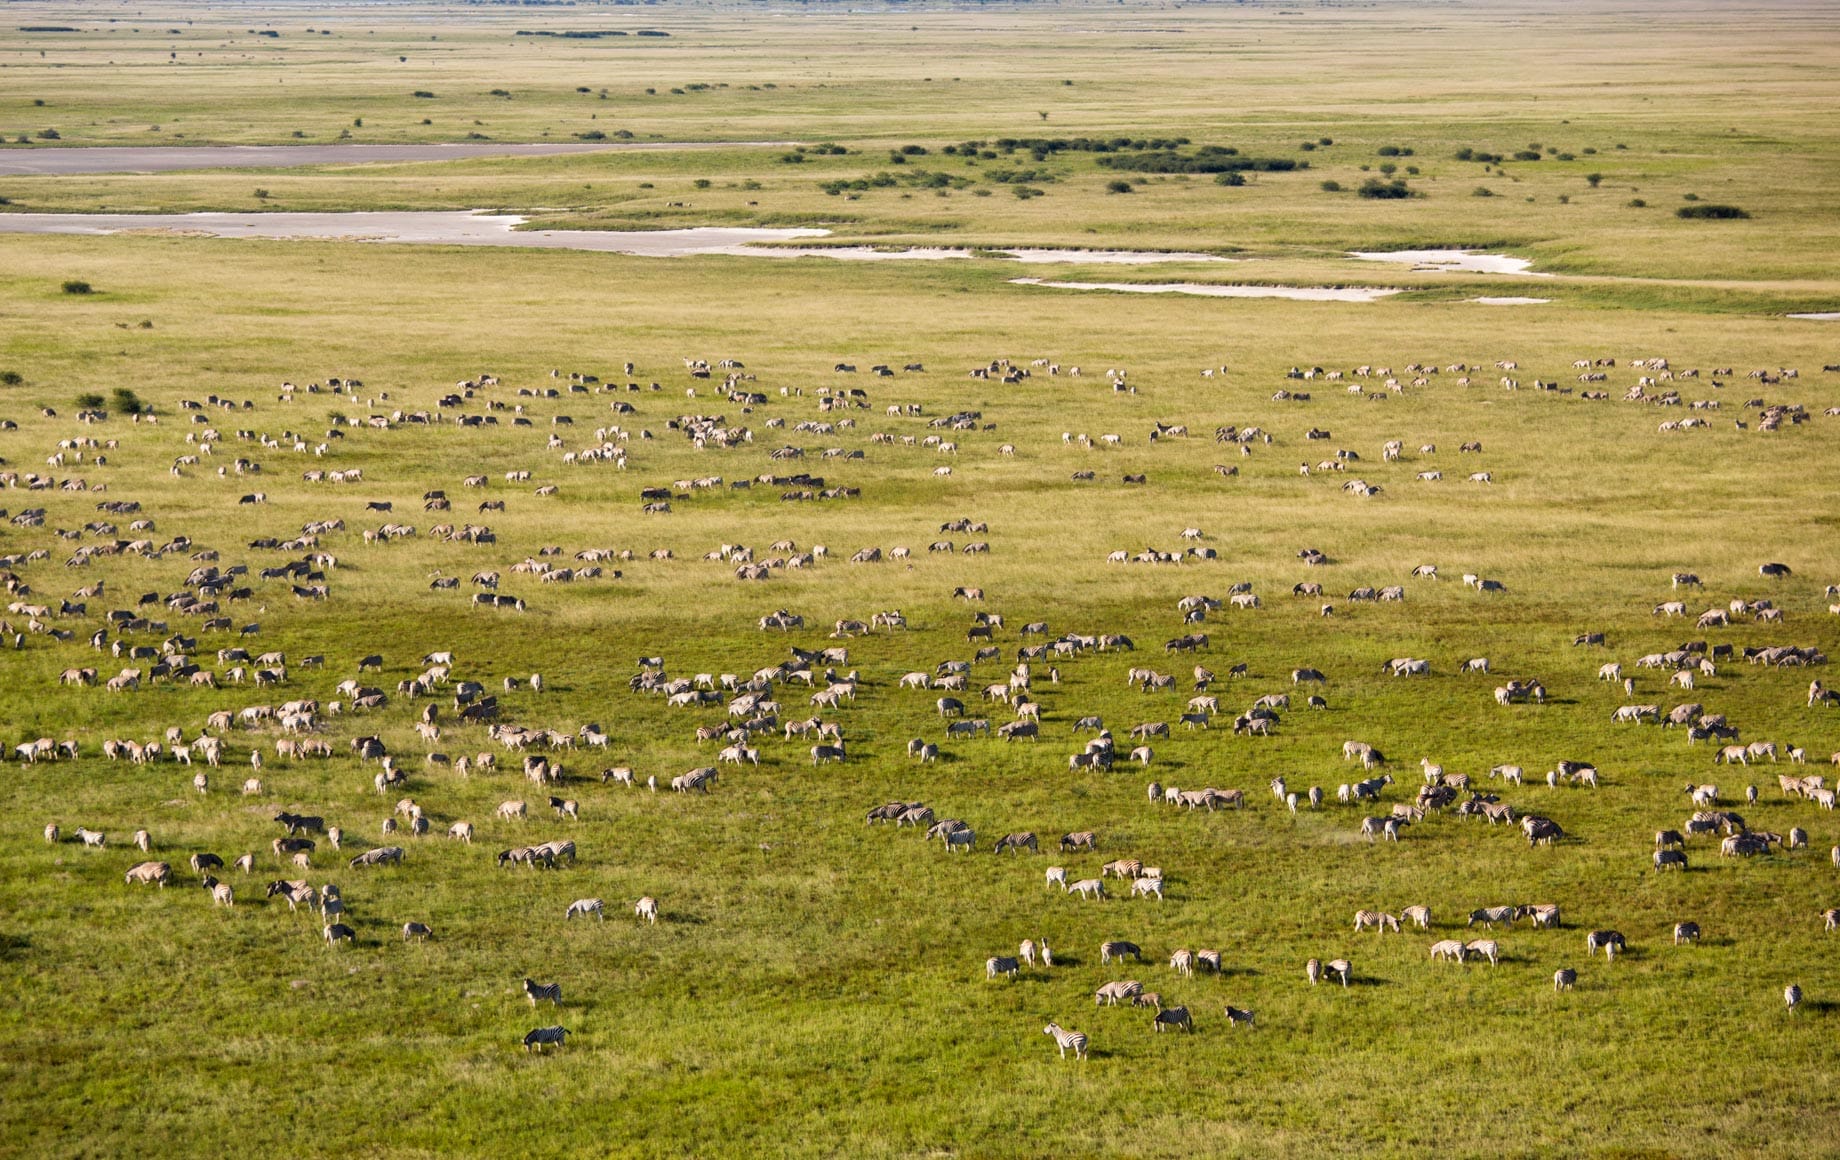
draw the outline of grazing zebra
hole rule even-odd
[[[1825,924],[1825,931],[1830,932],[1840,929],[1840,908],[1831,908],[1822,912],[1822,917]]]
[[[1398,932],[1400,927],[1398,918],[1389,914],[1360,909],[1354,917],[1354,928],[1357,933],[1369,927],[1383,933],[1389,926],[1394,932]]]
[[[565,914],[565,921],[579,915],[585,916],[591,913],[604,922],[604,903],[602,899],[596,898],[585,898],[576,900],[569,905]]]
[[[1464,949],[1465,957],[1475,955],[1487,958],[1493,968],[1497,964],[1499,953],[1499,944],[1493,939],[1482,939],[1469,942]]]
[[[1153,893],[1160,902],[1164,900],[1162,879],[1158,877],[1142,877],[1132,881],[1132,896],[1147,896]]]
[[[1575,985],[1577,978],[1577,972],[1570,968],[1560,968],[1554,973],[1553,980],[1555,992],[1571,989]]]
[[[60,830],[57,824],[53,823],[46,825],[44,829],[44,838],[47,843],[56,844],[60,839]]]
[[[1310,985],[1315,986],[1321,979],[1323,972],[1322,962],[1318,959],[1312,958],[1306,962],[1305,971]]]
[[[1023,963],[1033,968],[1036,962],[1036,945],[1032,939],[1024,939],[1019,945],[1017,958]]]
[[[1787,1009],[1791,1012],[1795,1011],[1802,999],[1802,991],[1798,984],[1791,984],[1785,987],[1783,995]]]
[[[1223,1013],[1231,1026],[1242,1026],[1251,1027],[1254,1022],[1254,1014],[1251,1010],[1240,1009],[1227,1004]]]
[[[416,921],[409,921],[404,923],[402,930],[403,941],[407,942],[413,939],[427,940],[432,934],[431,928],[426,924]]]
[[[1087,879],[1074,882],[1066,888],[1068,893],[1078,893],[1085,897],[1100,899],[1105,897],[1103,882],[1099,879]]]
[[[1187,949],[1178,949],[1171,956],[1169,965],[1172,969],[1185,976],[1192,977],[1195,955]]]
[[[232,888],[228,883],[220,883],[213,880],[210,886],[213,897],[214,904],[229,907],[234,907],[234,896]]]
[[[1153,1027],[1159,1033],[1168,1027],[1175,1027],[1192,1034],[1194,1029],[1192,1019],[1187,1007],[1178,1006],[1157,1011],[1153,1018]]]
[[[1346,959],[1336,959],[1324,964],[1327,974],[1338,976],[1345,989],[1350,985],[1352,974],[1352,964]]]
[[[1083,849],[1092,850],[1096,849],[1096,833],[1089,831],[1068,833],[1060,839],[1059,848],[1063,852],[1069,849]]]
[[[1076,1059],[1085,1060],[1088,1041],[1086,1034],[1075,1031],[1064,1029],[1055,1023],[1048,1023],[1044,1029],[1044,1033],[1054,1038],[1060,1050],[1060,1056],[1064,1059],[1069,1049],[1074,1052]]]
[[[1469,916],[1466,926],[1471,927],[1481,922],[1488,929],[1492,930],[1495,923],[1500,922],[1511,927],[1518,913],[1518,908],[1513,906],[1504,906],[1500,907],[1475,909]]]
[[[1684,921],[1675,924],[1673,934],[1674,944],[1679,945],[1685,942],[1698,943],[1701,933],[1699,925],[1695,922],[1689,921]]]
[[[986,960],[986,979],[993,979],[1000,975],[1006,975],[1013,981],[1018,977],[1020,966],[1017,957],[999,956],[994,956]]]
[[[1587,934],[1587,955],[1593,955],[1600,948],[1605,950],[1607,958],[1613,959],[1614,953],[1626,950],[1626,940],[1620,933],[1613,930],[1595,930]]]
[[[1196,951],[1195,958],[1196,967],[1206,970],[1211,970],[1217,974],[1221,973],[1221,956],[1217,950],[1204,950]]]
[[[993,853],[999,854],[1008,849],[1020,850],[1026,848],[1033,853],[1039,853],[1039,849],[1037,836],[1031,832],[1008,833],[994,844]]]
[[[539,984],[527,977],[522,982],[524,992],[533,1008],[541,1001],[548,1001],[558,1008],[561,1000],[561,983]]]
[[[657,901],[649,896],[640,898],[635,905],[635,913],[638,918],[645,920],[649,923],[655,925],[658,919],[659,910]]]
[[[1402,909],[1402,916],[1411,921],[1420,929],[1428,929],[1431,922],[1431,911],[1427,906],[1415,905]]]
[[[1101,986],[1095,993],[1095,1006],[1108,1005],[1116,1005],[1119,1000],[1143,995],[1142,984],[1134,980],[1110,982]]]
[[[558,1025],[530,1030],[523,1038],[522,1043],[525,1051],[529,1053],[534,1045],[540,1055],[545,1045],[561,1046],[565,1044],[565,1038],[568,1033],[566,1028]]]
[[[1679,847],[1684,845],[1684,839],[1678,830],[1663,830],[1656,833],[1654,841],[1657,851],[1671,847]]]
[[[1687,856],[1680,850],[1667,849],[1665,850],[1656,850],[1653,855],[1654,869],[1659,872],[1670,866],[1674,866],[1684,871],[1688,868]]]
[[[1430,949],[1430,956],[1432,960],[1441,960],[1463,962],[1465,954],[1465,945],[1461,940],[1447,939],[1435,943]]]
[[[1132,957],[1141,963],[1143,959],[1141,949],[1134,943],[1124,940],[1109,940],[1101,944],[1102,964],[1109,963],[1113,958],[1121,959],[1128,955]]]
[[[1054,866],[1046,869],[1046,885],[1051,887],[1057,883],[1067,890],[1066,872],[1064,867]]]
[[[331,947],[341,940],[355,945],[355,930],[344,923],[330,923],[323,928],[323,937],[328,946]]]

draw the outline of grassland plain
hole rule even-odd
[[[566,136],[612,119],[644,139],[841,141],[856,153],[781,163],[782,149],[146,177],[9,179],[16,210],[250,208],[258,184],[272,208],[553,207],[577,225],[815,222],[879,240],[1222,248],[1269,259],[1258,268],[1175,267],[1177,277],[1415,286],[1371,305],[1072,295],[1010,285],[1014,264],[778,262],[141,237],[0,237],[0,416],[7,469],[38,470],[62,438],[117,438],[107,458],[48,469],[110,491],[12,491],[6,509],[46,508],[44,527],[0,529],[0,553],[51,552],[16,569],[42,604],[101,579],[109,594],[0,658],[0,740],[80,739],[80,761],[5,765],[0,811],[0,1151],[102,1156],[213,1148],[380,1154],[883,1155],[1473,1153],[1651,1155],[1830,1154],[1840,1117],[1832,1036],[1840,979],[1818,912],[1840,903],[1835,816],[1778,795],[1768,769],[1725,770],[1673,731],[1609,723],[1623,696],[1595,671],[1688,640],[1840,647],[1823,586],[1838,579],[1831,327],[1772,315],[1834,302],[1831,77],[1800,67],[1832,43],[1832,6],[1686,7],[1658,34],[1638,7],[1154,10],[1071,7],[782,16],[712,10],[148,9],[124,29],[67,6],[20,5],[16,22],[90,28],[8,38],[0,108],[80,143],[322,140],[448,140],[456,116],[503,140]],[[104,609],[179,590],[193,560],[120,556],[68,571],[58,530],[143,517],[258,569],[288,557],[244,545],[337,516],[330,600],[305,604],[272,579],[230,613],[294,662],[282,689],[67,689],[64,668],[126,664],[85,646]],[[513,770],[462,779],[421,757],[495,747],[470,725],[424,742],[410,700],[329,722],[330,762],[278,760],[273,729],[236,730],[205,797],[182,765],[105,762],[100,740],[197,731],[212,710],[332,692],[372,652],[389,690],[441,647],[487,685],[541,671],[550,688],[500,694],[510,721],[612,733],[612,755],[562,754],[582,820],[490,821],[503,799],[545,800]],[[613,762],[665,779],[713,759],[691,730],[716,718],[629,691],[637,657],[664,654],[673,674],[754,672],[847,618],[898,606],[913,627],[846,642],[865,688],[839,711],[851,758],[814,769],[803,743],[771,739],[704,798],[596,782]],[[1044,198],[968,190],[821,193],[818,182],[878,171],[893,147],[989,139],[1045,132],[1184,136],[1313,162],[1237,189],[1172,178],[1112,196],[1091,157],[1050,156]],[[1460,772],[1594,760],[1602,789],[1501,789],[1569,832],[1556,848],[1458,817],[1429,817],[1396,845],[1361,842],[1353,806],[1289,813],[1263,789],[1349,782],[1347,738],[1384,749],[1407,799],[1420,755]],[[1264,606],[1207,620],[1224,709],[1285,689],[1298,664],[1327,672],[1326,712],[1290,711],[1272,738],[1176,730],[1146,768],[1069,772],[1073,718],[1174,722],[1187,698],[1127,688],[1132,663],[1187,676],[1177,600],[1248,581]],[[342,885],[360,945],[325,951],[315,919],[260,900],[266,853],[228,911],[188,884],[190,853],[265,851],[278,807],[324,814],[364,849],[401,792],[479,840],[412,839],[402,868],[349,871],[322,848],[311,878]],[[946,740],[930,694],[897,689],[901,674],[972,654],[957,585],[983,586],[1005,658],[976,666],[974,688],[1007,672],[1023,621],[1132,635],[1139,649],[1036,666],[1042,742],[950,741],[939,764],[910,763],[908,738]],[[1809,671],[1735,663],[1680,692],[1639,671],[1635,702],[1693,701],[1822,762],[1840,746],[1840,716],[1804,704]],[[1512,283],[1553,303],[1501,310],[1460,301],[1508,280],[1344,269],[1343,250],[1431,242],[1501,242],[1565,276]],[[1688,874],[1651,871],[1652,834],[1687,817],[1686,782],[1717,781],[1758,829],[1807,828],[1811,849],[1729,860],[1697,838]],[[236,438],[238,429],[318,443],[333,419],[423,409],[482,371],[532,425],[347,427],[322,458]],[[693,491],[666,516],[639,512],[639,487],[792,470],[766,455],[784,440],[856,499],[784,504],[778,487]],[[1501,966],[1429,964],[1424,951],[1477,905],[1559,902],[1564,930],[1501,932]],[[1672,384],[1721,406],[1705,430],[1658,432],[1682,410],[1617,401],[1647,355],[1738,373]],[[1079,903],[1042,883],[1046,864],[1083,876],[1124,855],[1166,868],[1168,900]],[[1652,614],[1677,569],[1705,577],[1691,610],[1767,596],[1785,621],[1702,632]],[[547,546],[633,548],[620,578],[544,585],[508,569]],[[704,552],[783,539],[830,546],[831,562],[745,584]],[[957,856],[861,815],[898,798],[971,821],[981,849]],[[1360,181],[1386,142],[1413,147],[1429,196],[1386,204],[1317,189]],[[1480,365],[1369,400],[1288,367]],[[1090,1007],[1099,983],[1129,976],[1196,1013],[1196,1036],[1152,1035],[1147,1011]],[[565,1050],[526,1057],[521,976],[564,982]],[[685,373],[683,357],[740,359],[769,400],[746,414]],[[192,426],[178,402],[214,394],[255,404],[217,419],[217,455],[172,476]],[[1147,781],[1246,789],[1244,812],[1180,814],[1145,799]],[[955,455],[871,440],[965,408],[983,415]],[[530,610],[487,614],[428,580],[494,568]],[[996,835],[1098,830],[1097,854],[990,857]],[[165,892],[125,888],[126,834],[144,825],[179,880]],[[74,397],[129,386],[162,421],[76,424]],[[495,869],[494,850],[568,835],[582,858],[557,872]],[[1615,357],[1607,402],[1529,389],[1587,357]],[[1431,905],[1436,932],[1353,936],[1354,909]],[[412,776],[385,798],[342,742],[374,731]],[[1056,967],[987,984],[980,964],[1029,936],[1054,945]],[[747,423],[752,445],[697,450],[669,421],[699,411]],[[626,471],[560,461],[607,422],[635,430]],[[1484,177],[1455,148],[1599,147]],[[1161,567],[1104,563],[1114,549],[1176,548],[1191,526],[1221,558]],[[835,385],[869,392],[853,430],[793,432]],[[629,358],[644,391],[533,397],[559,368],[619,380]],[[989,521],[989,556],[925,552],[956,516]],[[964,374],[998,356],[1085,368],[1007,385]],[[643,43],[512,37],[518,27],[668,29]],[[1677,222],[1671,208],[1689,191],[1752,209],[1748,222]],[[1163,964],[1174,947],[1218,947],[1226,972],[1182,980]],[[1052,1018],[1092,1036],[1092,1059],[1061,1062],[1039,1029]],[[1547,703],[1499,708],[1490,690],[1517,674],[1543,678]],[[1758,433],[1750,398],[1808,407],[1811,422]],[[1357,985],[1309,988],[1302,961],[1350,956]],[[1632,943],[1613,965],[1582,955],[1583,932],[1613,926]],[[488,522],[497,544],[435,543],[428,524]],[[106,831],[107,850],[41,840],[50,821]],[[416,539],[366,546],[356,531],[390,517],[422,527]],[[1247,458],[1210,439],[1220,423],[1272,432]],[[334,375],[363,379],[362,399],[277,389]],[[834,375],[837,361],[927,365],[891,379]],[[1142,943],[1149,964],[1100,967],[1105,938]],[[480,516],[459,480],[478,472],[508,510]],[[754,621],[782,606],[806,615],[808,632],[760,633]],[[913,547],[912,563],[844,564],[864,545]],[[237,795],[252,747],[267,755],[262,798]],[[1399,583],[1403,604],[1348,604],[1353,587]],[[171,615],[204,660],[232,641]],[[604,896],[609,922],[564,923],[565,905]],[[1385,677],[1392,656],[1430,658],[1425,680]],[[355,467],[363,484],[308,484],[301,471]],[[1498,598],[1462,589],[1463,571],[1503,580]],[[1061,434],[1122,435],[1118,448],[1088,451]],[[262,462],[260,476],[215,477],[238,454]],[[431,488],[455,497],[452,517],[418,510]],[[1705,927],[1699,946],[1669,945],[1679,919]],[[632,920],[640,894],[661,900],[656,928]],[[1223,1004],[1255,1009],[1255,1029],[1229,1029]],[[1746,371],[1790,366],[1801,377],[1761,386]],[[1348,473],[1297,471],[1354,449]],[[1154,422],[1187,424],[1188,439],[1147,440]],[[139,500],[135,516],[101,516],[101,499]],[[432,924],[433,942],[401,943],[408,919]]]

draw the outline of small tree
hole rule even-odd
[[[87,281],[79,280],[66,280],[62,285],[62,291],[69,295],[87,295],[93,293],[93,287]]]
[[[1591,188],[1598,188],[1603,178],[1603,174],[1594,172],[1586,175],[1585,179]]]
[[[101,394],[92,392],[78,395],[74,400],[75,405],[79,411],[101,411],[105,405],[105,399]]]
[[[132,389],[119,387],[112,391],[111,395],[114,410],[122,414],[131,415],[142,413],[148,409]]]

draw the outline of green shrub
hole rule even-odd
[[[124,387],[114,388],[111,394],[113,408],[116,412],[127,415],[139,414],[149,409],[133,390]]]
[[[1400,155],[1400,150],[1397,146],[1389,145],[1379,147],[1376,152],[1378,156],[1385,157],[1394,157]]]
[[[1332,193],[1342,191],[1343,187],[1338,181],[1332,180],[1326,180],[1320,183],[1320,187],[1323,191]]]
[[[1106,190],[1108,194],[1128,194],[1133,192],[1133,185],[1127,180],[1115,180],[1107,183]]]
[[[1358,196],[1367,199],[1402,199],[1414,196],[1404,180],[1395,179],[1389,182],[1376,178],[1369,178],[1356,191]]]
[[[1747,219],[1752,215],[1736,206],[1707,203],[1681,207],[1676,210],[1676,217],[1683,219],[1707,219],[1726,220]]]
[[[1645,200],[1640,198],[1635,198],[1626,203],[1629,208],[1644,208],[1648,205]]]
[[[1598,188],[1603,178],[1603,174],[1594,172],[1586,175],[1585,179],[1591,188]]]
[[[1476,186],[1472,192],[1472,196],[1484,198],[1497,196],[1492,190],[1485,186]]]
[[[1236,171],[1218,174],[1215,179],[1216,184],[1231,187],[1241,187],[1247,184],[1242,173]],[[1177,180],[1187,180],[1186,175]]]
[[[68,295],[87,295],[93,293],[93,288],[89,282],[81,280],[69,280],[62,283],[62,292]]]
[[[9,386],[17,386],[23,383],[23,377],[19,372],[12,370],[0,371],[0,385]]]
[[[106,406],[104,397],[100,393],[81,393],[72,400],[79,411],[100,411]]]

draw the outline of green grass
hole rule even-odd
[[[0,1151],[91,1155],[243,1150],[364,1154],[889,1155],[1751,1154],[1757,1143],[1822,1155],[1840,1122],[1830,1049],[1840,978],[1818,912],[1840,903],[1834,815],[1782,799],[1771,775],[1817,771],[1840,746],[1840,716],[1804,705],[1810,671],[1723,662],[1689,694],[1640,669],[1635,703],[1701,701],[1757,738],[1806,747],[1810,765],[1727,770],[1674,731],[1609,723],[1624,697],[1595,671],[1688,640],[1840,648],[1824,585],[1835,581],[1832,329],[1776,314],[1833,304],[1831,150],[1802,9],[1739,17],[1695,7],[1654,44],[1606,7],[1576,18],[1415,7],[1118,13],[1078,7],[806,17],[788,30],[736,10],[426,10],[387,22],[277,10],[278,42],[247,37],[260,11],[218,17],[194,86],[168,84],[183,9],[127,27],[35,3],[14,22],[97,29],[18,35],[33,52],[0,74],[7,118],[78,144],[139,140],[150,122],[201,140],[283,141],[296,121],[427,140],[407,116],[498,115],[505,140],[573,133],[578,78],[661,140],[837,140],[863,152],[782,166],[759,148],[229,174],[5,179],[0,192],[28,211],[122,209],[269,208],[546,207],[576,226],[818,220],[878,241],[1230,249],[1260,264],[1176,268],[1175,279],[1345,283],[1344,249],[1466,241],[1534,256],[1555,280],[1423,276],[1362,264],[1353,281],[1413,290],[1370,305],[1059,293],[1008,285],[1014,262],[858,263],[139,237],[0,237],[0,412],[3,467],[109,489],[8,491],[0,547],[39,604],[104,581],[67,643],[33,631],[0,664],[0,741],[77,738],[79,761],[5,766],[0,808]],[[181,589],[188,555],[60,563],[139,517],[257,572],[290,556],[245,545],[337,516],[330,600],[304,605],[273,579],[225,611],[295,663],[282,689],[66,689],[63,669],[128,665],[85,644],[104,611]],[[750,673],[881,608],[903,608],[913,627],[846,642],[865,689],[840,712],[851,760],[813,769],[804,742],[772,738],[704,798],[600,785],[594,774],[618,762],[661,781],[714,758],[692,729],[720,718],[628,691],[638,657],[664,654],[672,674]],[[1328,135],[1309,169],[1233,188],[1152,177],[1120,199],[1091,158],[1054,157],[1046,197],[824,196],[817,183],[873,170],[901,143],[1104,130],[1235,143],[1252,156]],[[1478,778],[1493,764],[1595,760],[1603,789],[1503,789],[1568,832],[1553,849],[1451,815],[1370,846],[1334,795],[1348,738],[1381,747],[1408,801],[1422,756]],[[1237,712],[1308,664],[1328,673],[1327,712],[1296,708],[1267,739],[1175,730],[1147,769],[1070,773],[1072,720],[1177,721],[1193,659],[1163,655],[1182,597],[1242,582],[1264,603],[1207,620],[1223,709]],[[511,722],[612,733],[612,754],[563,753],[582,821],[562,823],[512,768],[462,779],[422,757],[496,750],[480,729],[451,722],[431,747],[395,686],[446,647],[470,680],[543,673],[549,692],[499,692]],[[1037,745],[954,739],[901,674],[972,654],[957,585],[983,586],[1005,658],[977,666],[973,689],[1008,672],[1022,622],[1131,635],[1138,649],[1035,666],[1045,734]],[[276,808],[323,814],[364,850],[398,796],[478,828],[474,845],[410,838],[402,868],[351,871],[322,848],[310,878],[342,886],[360,945],[327,952],[315,919],[263,901]],[[107,763],[100,741],[197,732],[211,711],[333,693],[365,654],[385,655],[386,710],[329,719],[330,762],[281,762],[272,729],[235,730],[202,798],[183,765]],[[1652,833],[1682,824],[1688,781],[1716,781],[1757,829],[1808,829],[1810,849],[1740,862],[1696,839],[1688,874],[1651,872]],[[330,419],[435,408],[457,380],[490,372],[531,426],[348,428],[322,458],[237,438],[238,430],[321,442]],[[1430,964],[1425,951],[1479,905],[1559,902],[1565,929],[1500,931],[1501,966]],[[1043,886],[1048,864],[1082,877],[1119,856],[1166,868],[1168,900],[1082,903]],[[666,516],[640,513],[641,487],[800,469],[861,498],[784,504],[777,486],[694,491]],[[1650,614],[1679,569],[1706,579],[1690,610],[1768,596],[1786,620],[1704,632]],[[921,800],[979,830],[979,851],[958,856],[861,815],[891,799]],[[621,578],[543,585],[509,567],[546,547],[632,549]],[[705,552],[784,539],[829,547],[829,562],[745,584]],[[1357,186],[1382,144],[1413,148],[1424,198],[1371,204],[1317,185]],[[1094,988],[1128,977],[1195,1012],[1196,1036],[1152,1035],[1147,1011],[1091,1007]],[[214,909],[183,863],[195,851],[259,854],[233,910]],[[1452,153],[1589,141],[1599,152],[1482,178]],[[1621,402],[1645,355],[1705,373],[1669,384],[1713,413]],[[769,402],[745,412],[684,370],[684,358],[739,358]],[[1246,790],[1246,811],[1189,815],[1146,800],[1147,781]],[[995,836],[1096,829],[1099,853],[992,858]],[[1390,366],[1406,388],[1371,402],[1287,368]],[[494,851],[567,833],[581,861],[557,872],[495,869]],[[76,424],[76,397],[125,387],[160,421]],[[1354,909],[1432,906],[1437,931],[1353,936]],[[376,732],[412,778],[383,798],[345,741]],[[954,457],[869,436],[914,436],[961,408],[983,412]],[[1109,551],[1176,548],[1190,526],[1221,558],[1166,567],[1106,564]],[[670,422],[702,412],[750,427],[751,445],[696,450]],[[854,429],[795,433],[834,386],[868,391]],[[605,424],[632,430],[628,469],[561,462]],[[982,961],[1045,936],[1059,965],[987,984]],[[123,885],[140,826],[179,879],[164,892]],[[1537,377],[1577,390],[1575,358],[1616,357],[1604,402],[1530,389]],[[199,466],[183,400],[214,394],[255,407],[202,413],[223,436]],[[1685,190],[1750,209],[1751,222],[1678,222],[1668,210]],[[515,27],[626,27],[669,41],[511,39]],[[997,357],[1084,369],[1007,385],[965,374]],[[472,611],[465,579],[489,568],[528,613]],[[1180,980],[1165,965],[1175,947],[1220,949],[1226,975]],[[1040,1029],[1051,1018],[1089,1034],[1094,1058],[1062,1063]],[[1490,691],[1510,675],[1542,678],[1548,703],[1501,709]],[[1449,68],[1401,57],[1424,21],[1443,27]],[[1309,988],[1302,962],[1347,955],[1358,985]],[[1761,433],[1750,399],[1806,406],[1811,421]],[[617,382],[631,359],[641,392],[568,394],[570,370]],[[522,1033],[556,1020],[574,1033],[563,1051],[527,1058]],[[1327,808],[1290,815],[1265,785],[1327,788]],[[1631,953],[1608,965],[1581,947],[1589,929],[1624,931]],[[496,545],[433,542],[440,521],[491,524]],[[236,640],[168,614],[204,663]],[[522,976],[564,983],[562,1012],[529,1011]],[[45,823],[104,830],[108,849],[42,842]],[[109,461],[45,465],[60,440],[92,437]],[[1127,689],[1131,664],[1184,677],[1175,696]],[[1273,433],[1246,458],[1210,437],[1226,423]],[[366,546],[357,532],[389,518],[419,527],[416,539]],[[1549,306],[1495,309],[1459,300],[1483,292],[1551,296]],[[1100,967],[1100,941],[1136,940],[1150,963]],[[836,362],[927,365],[891,379],[833,374]],[[760,633],[755,620],[780,607],[806,615],[806,632]],[[1405,584],[1404,604],[1349,604],[1353,587]],[[866,545],[913,548],[909,563],[845,564]],[[607,899],[606,924],[562,921],[581,896]],[[252,747],[265,752],[262,799],[239,796]],[[989,556],[927,553],[938,538],[989,540]],[[357,399],[278,386],[359,377]],[[1429,679],[1382,676],[1392,656],[1428,657]],[[363,484],[308,484],[301,471],[357,467]],[[91,83],[110,57],[129,63],[111,100]],[[1478,368],[1411,386],[1410,362]],[[944,743],[936,766],[905,757],[912,736]],[[1087,451],[1061,434],[1122,435],[1119,448]],[[1465,571],[1503,580],[1499,597],[1464,590]],[[1679,919],[1703,925],[1701,946],[1669,944]],[[987,536],[938,531],[960,515],[989,522]],[[1225,1003],[1257,1011],[1256,1029],[1228,1029]],[[492,819],[510,798],[533,803],[527,823]],[[1146,440],[1153,422],[1187,424],[1189,439]],[[1297,471],[1354,449],[1347,474]],[[631,916],[642,893],[662,903],[656,928]],[[435,927],[425,946],[397,937],[410,918]],[[786,717],[806,716],[805,688],[785,685]],[[216,478],[240,455],[262,472]],[[1659,433],[1692,413],[1710,429]],[[1657,208],[1626,212],[1631,183]]]

